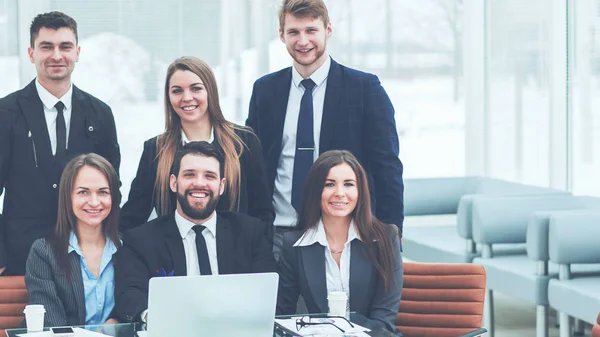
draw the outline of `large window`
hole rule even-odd
[[[19,64],[17,38],[17,22],[16,18],[17,8],[17,0],[0,0],[0,79],[0,97],[3,97],[19,88]]]
[[[598,94],[600,90],[600,0],[578,0],[571,2],[570,30],[571,72],[571,87],[572,91],[571,118],[572,122],[571,131],[571,146],[570,150],[572,161],[572,189],[575,194],[600,195],[600,98]]]
[[[424,0],[420,1],[404,0],[342,1],[329,1],[334,27],[330,50],[333,57],[350,66],[377,74],[395,106],[397,127],[400,141],[400,157],[404,165],[404,178],[450,176],[460,176],[465,174],[464,101],[462,36],[462,0]],[[371,21],[378,24],[366,24]]]
[[[492,0],[486,2],[488,7],[487,25],[488,29],[487,38],[487,107],[488,130],[487,141],[487,174],[493,177],[545,186],[550,186],[550,138],[551,102],[550,98],[551,50],[551,7],[546,0],[521,1],[517,0]]]

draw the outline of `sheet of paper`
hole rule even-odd
[[[74,333],[74,337],[109,337],[111,336],[87,330],[80,328],[73,328]],[[48,331],[43,331],[45,332],[27,333],[23,334],[19,334],[16,336],[23,337],[51,337],[53,336],[52,332]]]
[[[108,335],[104,334],[93,331],[87,330],[80,328],[73,328],[74,333],[75,332],[74,336],[77,337],[111,337]]]
[[[312,318],[310,322],[330,322],[343,329],[345,331],[342,332],[334,326],[330,324],[326,324],[308,325],[303,327],[298,331],[296,327],[296,320],[302,318],[302,316],[283,319],[275,319],[275,322],[289,330],[297,333],[303,336],[317,336],[321,337],[330,336],[336,336],[359,337],[368,336],[365,332],[370,330],[357,324],[353,323],[354,327],[351,327],[345,320],[338,318]],[[304,320],[308,322],[307,316]]]
[[[138,337],[147,337],[147,331],[138,331],[137,333]]]
[[[52,337],[52,333],[49,331],[44,331],[42,332],[35,332],[31,333],[17,334],[17,336],[22,337]]]

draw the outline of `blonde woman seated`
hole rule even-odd
[[[117,173],[108,161],[96,154],[85,154],[74,158],[65,167],[60,182],[58,202],[58,216],[54,234],[49,238],[36,240],[31,249],[26,265],[25,281],[29,295],[29,304],[43,304],[46,311],[44,321],[45,327],[77,325],[93,325],[119,323],[111,315],[114,305],[114,271],[113,256],[121,245],[118,236],[119,203],[121,198]]]
[[[280,276],[277,305],[277,314],[295,314],[299,294],[304,298],[309,313],[328,313],[327,292],[342,291],[347,294],[349,301],[349,310],[357,312],[368,318],[367,326],[374,330],[381,328],[396,332],[394,324],[399,308],[403,276],[398,230],[396,226],[381,223],[372,214],[368,184],[364,170],[351,152],[334,150],[323,153],[312,166],[305,181],[301,206],[297,226],[302,231],[286,233],[278,271]]]

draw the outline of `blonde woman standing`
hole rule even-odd
[[[132,183],[129,197],[122,210],[120,229],[124,231],[145,223],[154,208],[159,216],[171,213],[176,207],[176,198],[169,188],[169,174],[176,150],[190,141],[207,141],[221,149],[225,157],[225,168],[226,190],[216,210],[241,212],[260,219],[267,225],[269,242],[272,242],[272,223],[275,215],[267,185],[260,143],[251,129],[233,124],[225,119],[221,110],[215,77],[209,66],[203,61],[197,58],[188,56],[176,59],[168,68],[164,90],[165,104],[165,132],[146,141],[136,176]]]

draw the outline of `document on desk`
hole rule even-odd
[[[17,336],[22,337],[51,337],[53,336],[51,332],[49,331],[45,331],[41,332],[35,332],[29,333],[17,334]]]
[[[300,336],[327,337],[327,336],[362,337],[369,337],[366,333],[369,329],[353,323],[354,327],[351,327],[345,319],[335,318],[312,318],[310,323],[322,323],[320,324],[314,324],[301,326],[299,330],[297,328],[297,320],[302,319],[302,315],[298,317],[294,317],[282,319],[275,319],[275,323],[283,328]],[[336,326],[344,330],[344,332],[340,331]],[[304,321],[307,321],[306,316]]]
[[[74,335],[72,336],[77,337],[109,337],[111,336],[87,330],[80,328],[73,328]],[[44,331],[43,332],[27,333],[23,334],[19,334],[16,336],[23,337],[53,337],[53,335],[51,331]]]

